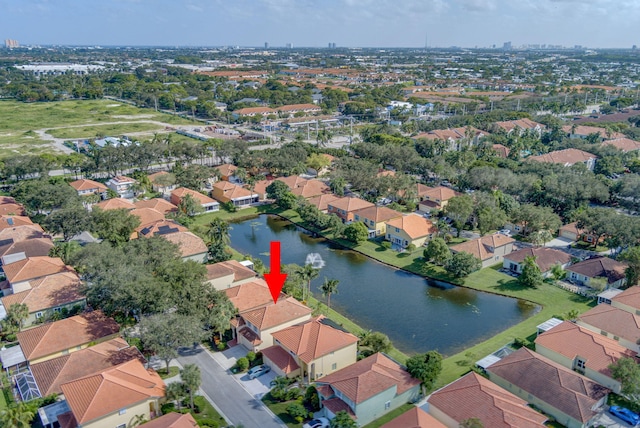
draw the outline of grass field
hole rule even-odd
[[[163,127],[153,123],[139,122],[135,123],[117,124],[77,127],[74,127],[58,129],[53,129],[47,132],[48,134],[58,138],[68,139],[85,138],[93,138],[99,136],[115,136],[137,132],[142,132],[159,131],[164,129]]]

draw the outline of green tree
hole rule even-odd
[[[307,417],[308,413],[305,407],[301,403],[297,402],[293,402],[287,406],[286,409],[287,414],[294,418],[299,424]]]
[[[368,229],[366,225],[362,222],[358,221],[347,225],[343,232],[345,239],[346,239],[356,244],[359,244],[366,241],[368,238]]]
[[[131,215],[127,209],[106,210],[102,210],[98,208],[94,208],[92,212],[92,230],[100,237],[114,246],[121,245],[129,241],[133,232],[140,224],[140,219],[133,215]]]
[[[213,289],[209,289],[207,293],[204,321],[206,327],[219,334],[221,339],[224,332],[230,328],[230,322],[237,312],[236,308],[229,299],[225,292]]]
[[[623,395],[637,404],[640,404],[640,365],[632,358],[622,357],[608,367],[611,372],[611,378],[618,380],[621,384],[621,394]]]
[[[324,283],[320,286],[323,296],[327,296],[327,306],[330,310],[331,294],[338,294],[338,288],[339,280],[335,279],[331,279],[325,278]]]
[[[311,281],[319,276],[320,270],[314,267],[310,264],[306,264],[298,269],[297,273],[301,279],[307,282],[307,287],[303,296],[303,300],[307,301],[311,295]]]
[[[205,211],[200,203],[190,194],[186,194],[181,198],[180,202],[177,207],[179,217],[184,217],[191,218]]]
[[[446,270],[457,278],[463,278],[478,270],[482,267],[482,262],[471,254],[464,252],[459,252],[452,255],[452,256],[445,266]]]
[[[543,284],[544,279],[542,275],[539,267],[536,262],[536,257],[532,256],[528,256],[524,259],[522,271],[518,278],[518,282],[521,286],[529,288],[537,288]]]
[[[29,314],[29,309],[27,305],[23,303],[16,303],[8,307],[5,319],[10,325],[15,327],[19,330],[22,330],[23,322],[28,318]]]
[[[201,383],[201,375],[200,368],[195,364],[186,364],[180,371],[181,380],[184,384],[189,395],[190,401],[190,408],[194,411],[194,396],[200,387]]]
[[[209,224],[207,231],[207,236],[211,242],[229,244],[230,240],[229,232],[231,228],[228,222],[220,218],[216,217]]]
[[[380,352],[387,353],[391,351],[392,347],[392,343],[388,336],[380,332],[375,331],[371,332],[366,332],[362,335],[358,344],[360,348],[367,348],[366,352],[361,352],[367,356]]]
[[[625,271],[628,285],[632,286],[637,285],[640,279],[640,247],[636,246],[637,247],[632,247],[622,252],[618,258],[620,261],[624,261],[629,265]]]
[[[171,382],[166,385],[166,399],[170,401],[175,401],[177,404],[178,410],[180,410],[183,403],[182,403],[187,394],[184,382]]]
[[[445,265],[449,261],[451,257],[451,253],[445,241],[441,237],[437,237],[430,240],[422,254],[427,261],[432,261],[439,265]]]
[[[342,410],[335,414],[334,418],[330,422],[330,428],[357,428],[357,424],[349,415],[346,411]]]
[[[461,196],[456,196],[450,199],[445,208],[445,212],[448,217],[452,219],[457,230],[457,236],[459,237],[462,229],[473,212],[474,206],[474,200],[468,195],[459,195]]]
[[[91,217],[88,211],[80,204],[71,204],[61,209],[54,211],[46,217],[42,225],[50,232],[54,234],[62,233],[64,241],[68,241],[74,236],[84,231],[89,229],[91,222]]]
[[[50,250],[48,255],[51,257],[59,257],[65,264],[70,265],[73,258],[82,248],[78,241],[70,241],[68,242],[56,242]]]
[[[282,181],[278,180],[274,180],[266,189],[267,197],[270,199],[274,199],[277,203],[285,194],[290,193],[289,187]]]
[[[431,391],[436,381],[442,370],[442,355],[436,351],[428,351],[427,353],[414,355],[406,361],[407,372],[413,377],[421,381],[421,385],[424,393]]]
[[[484,428],[484,426],[482,422],[479,418],[475,417],[473,417],[462,421],[459,427],[462,428]]]
[[[210,263],[216,263],[229,260],[233,257],[227,250],[227,246],[220,242],[211,242],[208,246],[208,258]]]
[[[15,428],[31,428],[31,422],[35,416],[35,410],[27,403],[21,402],[10,407],[0,411],[0,426]]]
[[[560,281],[566,277],[566,272],[559,263],[557,263],[552,266],[551,270],[551,274],[554,280],[556,281]]]

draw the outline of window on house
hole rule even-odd
[[[600,334],[604,336],[607,336],[607,332],[603,330],[601,330]]]
[[[385,401],[385,410],[389,409],[391,405],[391,401],[387,401],[386,403]]]
[[[332,366],[332,370],[336,370],[337,368],[337,363],[333,363]]]
[[[396,227],[395,230],[396,233],[399,233],[400,229]]]
[[[61,311],[61,308],[57,307],[59,308],[54,308],[53,311],[57,313]]]
[[[126,409],[122,408],[124,409],[120,409],[119,411],[119,415],[127,414],[126,413]]]
[[[36,319],[42,318],[43,317],[43,313],[41,312],[36,312]]]
[[[582,370],[584,371],[586,367],[586,362],[583,360],[579,358],[576,361],[576,367],[578,370]]]

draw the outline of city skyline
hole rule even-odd
[[[184,46],[243,46],[260,47],[267,43],[274,48],[290,44],[296,47],[327,47],[328,43],[335,43],[337,47],[425,47],[425,43],[432,47],[500,47],[509,40],[514,47],[536,44],[572,46],[578,45],[596,48],[628,48],[637,43],[632,25],[640,20],[640,2],[629,0],[593,0],[587,4],[574,0],[407,0],[399,5],[389,0],[328,0],[321,3],[313,0],[238,0],[231,3],[223,0],[157,0],[114,0],[108,3],[83,2],[76,0],[0,0],[2,39],[16,39],[21,45]]]

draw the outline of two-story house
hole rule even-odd
[[[194,200],[202,206],[204,210],[203,212],[214,212],[219,210],[220,206],[219,202],[199,192],[183,187],[181,187],[176,189],[171,192],[170,200],[173,205],[179,206],[183,198],[187,195],[191,196]]]
[[[450,247],[450,249],[453,253],[464,252],[471,254],[482,262],[482,267],[485,268],[503,262],[503,258],[507,255],[511,254],[513,250],[514,239],[502,234],[497,233],[485,236],[467,241]]]
[[[107,187],[117,193],[120,198],[130,199],[134,197],[133,186],[138,182],[134,179],[129,177],[123,176],[116,176],[111,178],[105,183]]]
[[[238,208],[243,208],[259,202],[259,195],[243,187],[227,181],[219,181],[214,184],[211,194],[214,199],[221,203],[231,203]]]
[[[386,235],[386,222],[403,217],[403,213],[386,207],[373,206],[371,207],[360,209],[354,212],[354,221],[361,221],[366,225],[369,231],[369,238],[373,238]]]
[[[92,180],[86,179],[81,179],[74,181],[70,182],[69,185],[74,188],[77,192],[79,196],[84,196],[93,194],[98,195],[102,197],[106,197],[107,186],[101,183]]]
[[[362,199],[354,197],[343,197],[327,203],[327,213],[336,215],[346,223],[353,222],[355,218],[355,211],[365,208],[373,207],[376,205]]]
[[[386,222],[386,232],[385,239],[391,242],[394,247],[403,249],[412,244],[418,248],[434,237],[437,232],[436,226],[429,220],[417,214],[410,214],[395,218]]]
[[[573,148],[565,149],[551,152],[537,156],[531,156],[527,158],[528,160],[547,163],[559,164],[568,167],[578,163],[582,163],[585,164],[588,170],[593,171],[597,159],[596,155],[589,153],[585,151]]]

